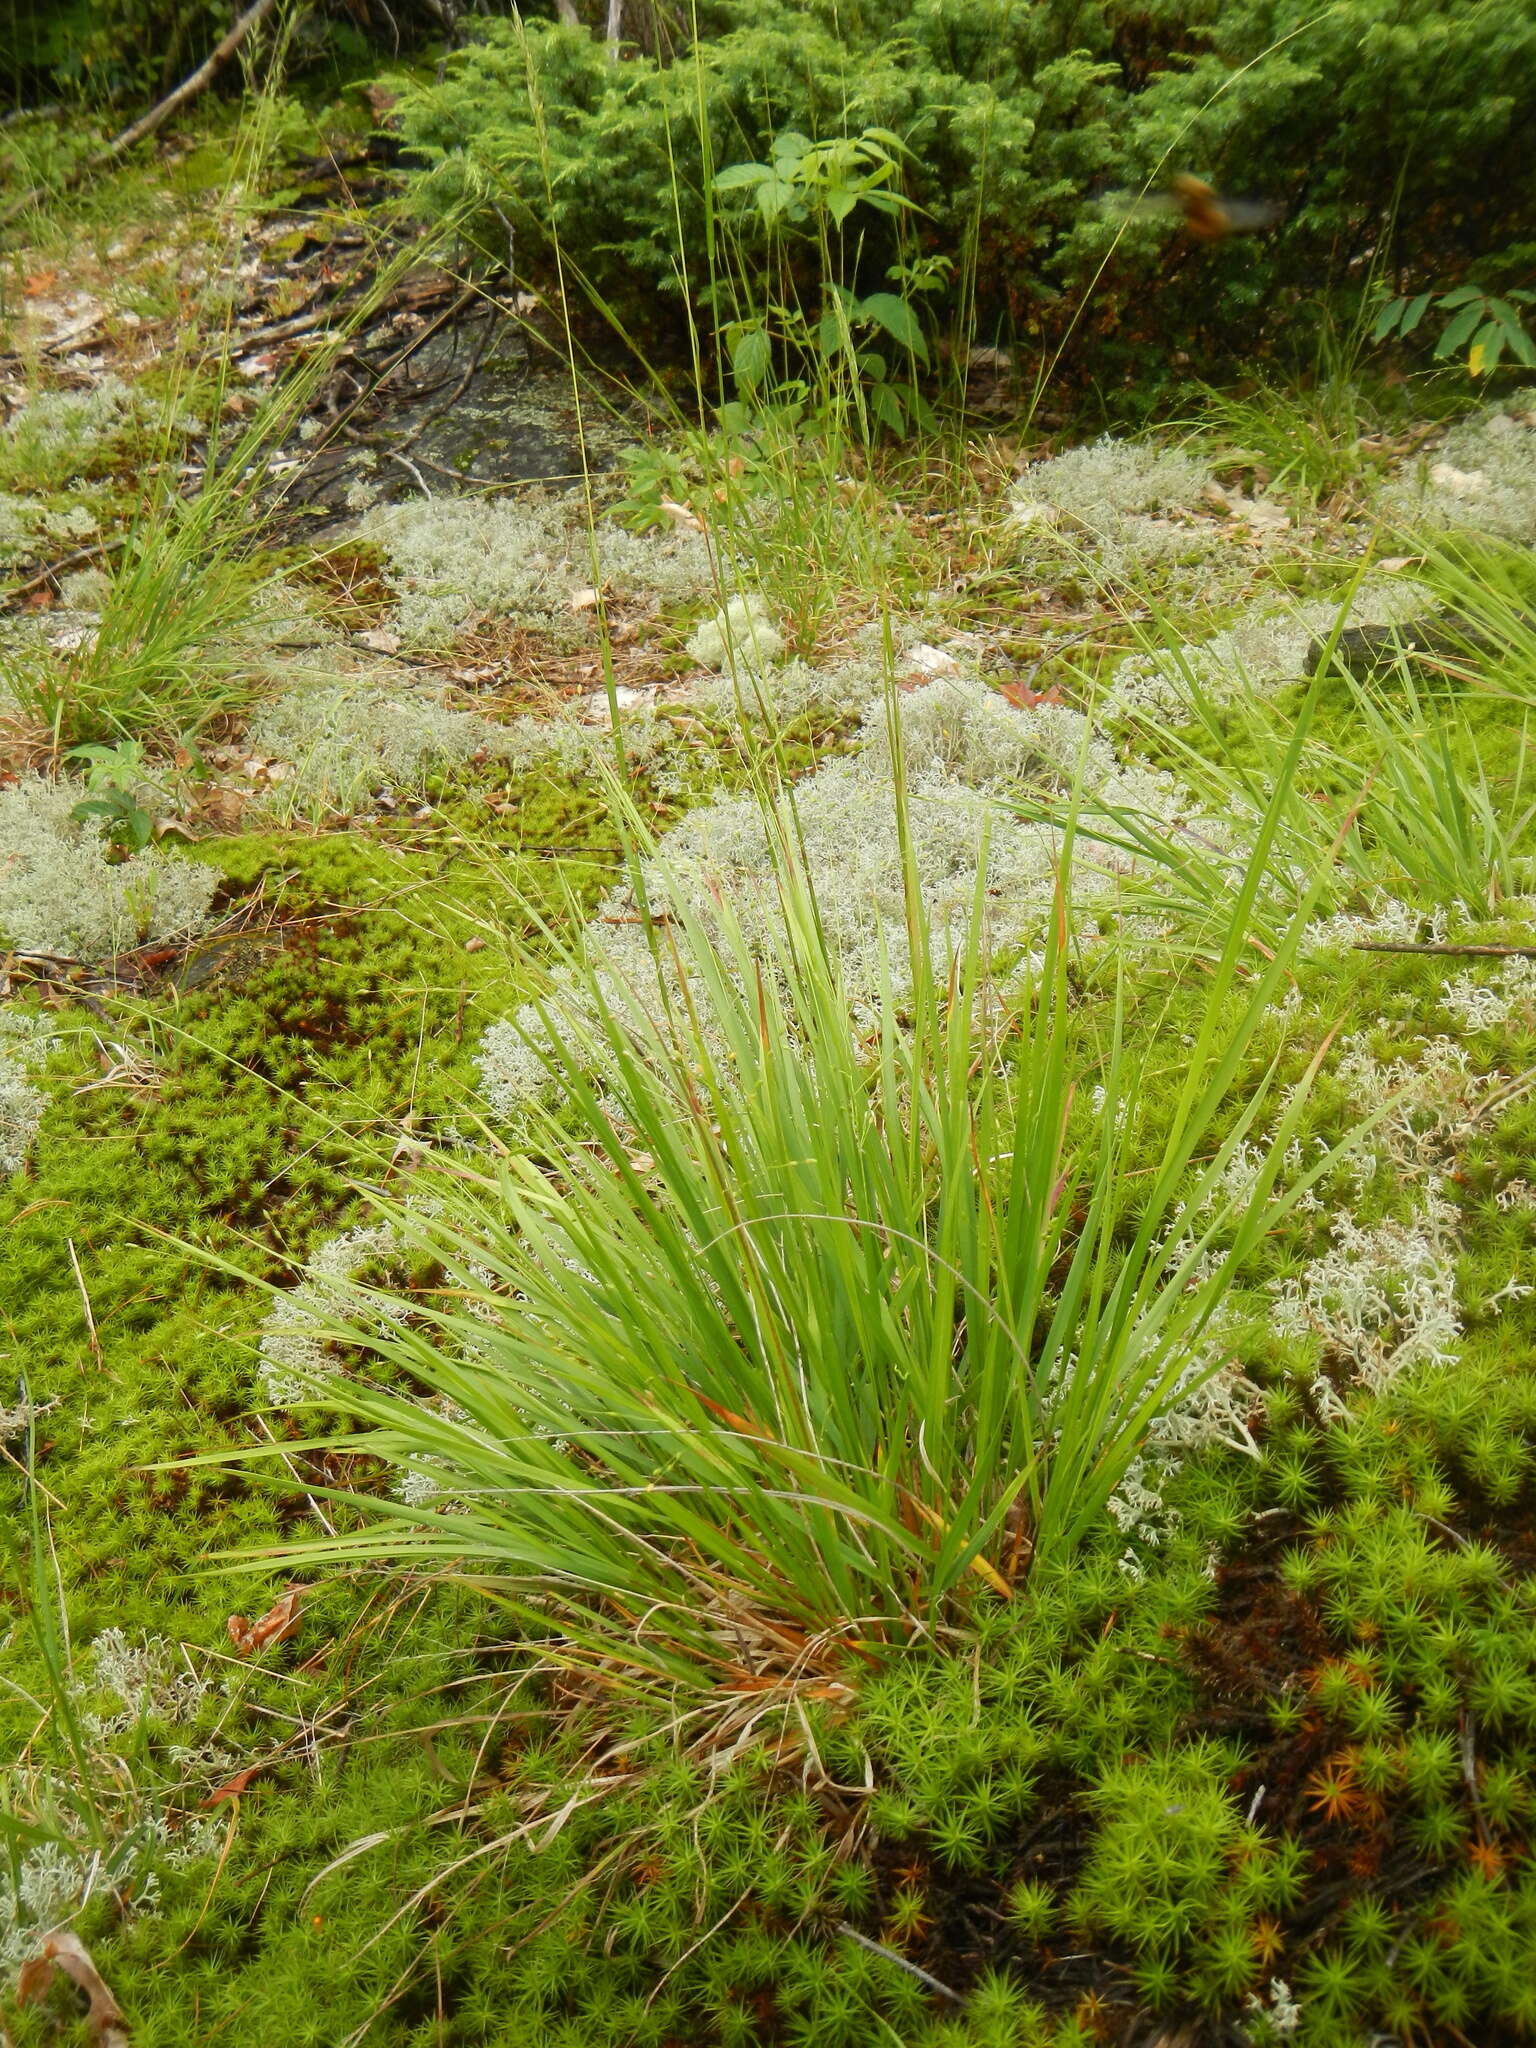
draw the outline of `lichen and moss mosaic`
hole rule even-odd
[[[1536,395],[1516,385],[1339,453],[1347,488],[1263,480],[1214,407],[1198,435],[1060,434],[1052,450],[996,444],[961,488],[891,471],[857,480],[814,546],[768,460],[706,473],[685,435],[663,517],[638,414],[576,486],[362,493],[323,531],[261,530],[199,630],[118,700],[90,655],[137,544],[127,504],[153,451],[195,447],[231,387],[153,377],[136,355],[188,221],[172,202],[152,239],[113,260],[118,367],[31,362],[0,434],[0,562],[24,588],[0,628],[0,1502],[8,1527],[0,1698],[0,2013],[16,2048],[90,2036],[64,1995],[17,2005],[10,1986],[50,1930],[79,1933],[143,2048],[223,2041],[517,2048],[922,2044],[1495,2042],[1535,2031],[1536,1492],[1536,941],[1526,742],[1535,649]],[[1183,1114],[1186,1077],[1284,948],[1272,1004],[1233,1038],[1209,1135],[1137,1255],[1220,1302],[1164,1376],[1092,1529],[1032,1571],[1024,1516],[1000,1501],[951,1597],[833,1650],[782,1617],[706,1687],[628,1680],[613,1646],[572,1653],[545,1589],[454,1567],[453,1528],[490,1491],[465,1408],[411,1372],[408,1339],[474,1361],[473,1319],[512,1345],[535,1297],[451,1247],[458,1188],[517,1168],[529,1218],[592,1171],[594,1128],[631,1136],[636,1074],[593,1057],[590,1114],[555,1085],[613,1011],[690,1022],[674,1086],[679,1129],[716,1086],[722,1129],[753,1087],[745,1039],[691,1008],[703,956],[752,963],[762,1016],[803,1022],[784,936],[788,873],[807,877],[850,1048],[875,1093],[889,1028],[961,1000],[970,952],[999,1069],[1059,1049],[1062,1143],[1117,1163],[1102,1287],[1130,1254]],[[365,1440],[358,1388],[370,1372],[430,1436]],[[1064,1174],[1069,1210],[1029,1343],[1042,1342],[1092,1191]],[[218,679],[207,718],[156,720],[156,677]],[[599,1282],[556,1225],[542,1260],[580,1301]],[[664,1167],[636,1140],[610,1162],[648,1200]],[[436,1553],[362,1554],[379,1527],[433,1531]],[[88,672],[95,740],[67,744],[68,689]],[[767,1443],[772,1430],[703,1390],[723,1433]],[[1237,1220],[1280,1190],[1266,1227],[1226,1269]],[[119,537],[88,564],[30,588],[50,560]],[[561,1441],[569,1490],[609,1470]],[[292,1554],[311,1537],[354,1548],[351,1567]],[[1070,1359],[1040,1409],[1064,1435]],[[1029,1035],[1053,974],[1060,1035]],[[679,1379],[702,1322],[678,1316]]]

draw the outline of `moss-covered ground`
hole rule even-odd
[[[66,1985],[23,2005],[16,1972],[58,1923],[80,1934],[140,2047],[857,2048],[1092,2044],[1494,2044],[1536,2036],[1536,1656],[1536,983],[1521,978],[1533,901],[1412,902],[1406,928],[1353,900],[1360,934],[1506,948],[1494,957],[1316,948],[1231,1086],[1234,1116],[1271,1061],[1289,1082],[1326,1049],[1300,1142],[1334,1143],[1376,1118],[1362,1155],[1262,1249],[1249,1275],[1242,1436],[1168,1462],[1141,1508],[1006,1600],[978,1596],[965,1629],[764,1722],[728,1761],[672,1711],[547,1669],[493,1596],[448,1574],[272,1570],[264,1547],[352,1525],[393,1476],[266,1398],[259,1347],[274,1288],[367,1214],[360,1185],[407,1186],[420,1155],[503,1141],[480,1093],[479,1037],[528,995],[540,925],[590,913],[623,857],[595,754],[509,763],[482,748],[377,776],[384,800],[287,826],[274,796],[303,761],[240,767],[245,713],[228,712],[179,757],[160,734],[149,780],[187,823],[161,847],[218,871],[211,933],[93,963],[10,955],[5,1000],[49,1031],[42,1120],[0,1196],[0,1509],[8,1529],[0,1612],[0,2033],[21,2048],[105,2038]],[[994,446],[946,500],[897,477],[865,508],[905,583],[855,590],[846,556],[786,625],[829,671],[893,611],[898,656],[938,635],[1020,706],[1084,698],[1129,647],[1212,635],[1263,592],[1330,593],[1353,577],[1369,521],[1296,512],[1291,538],[1256,548],[1241,518],[1149,609],[1126,577],[1107,590],[1078,529],[1021,564],[1002,504],[1011,461]],[[498,724],[602,690],[604,652],[586,606],[556,632],[482,616],[451,645],[405,652],[442,708]],[[117,403],[90,447],[0,448],[0,487],[110,533],[151,450]],[[660,827],[743,781],[753,737],[685,701],[633,788]],[[1148,1073],[1147,1168],[1205,969],[1150,940],[1118,986]],[[143,261],[116,260],[122,377],[132,385],[145,323],[181,317],[171,252],[191,241],[188,154]],[[1450,755],[1469,774],[1473,736],[1502,810],[1519,809],[1529,684],[1514,649]],[[644,691],[682,671],[699,595],[639,605],[606,649],[618,684]],[[305,602],[339,638],[389,630],[377,555],[335,548]],[[848,746],[857,714],[819,699],[779,734],[780,757],[798,774]],[[1073,969],[1084,1106],[1115,995],[1087,942]],[[1320,733],[1368,776],[1355,696],[1336,678],[1316,699]],[[46,736],[17,716],[6,725],[8,787],[50,767]],[[34,252],[30,306],[70,284],[58,242]],[[259,1468],[181,1462],[267,1440],[283,1454]],[[11,339],[40,390],[49,382],[24,305]],[[34,520],[15,569],[51,558]],[[252,701],[288,685],[277,669],[250,677]]]

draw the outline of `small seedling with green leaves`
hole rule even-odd
[[[83,763],[88,796],[75,806],[73,816],[80,821],[95,817],[102,819],[108,841],[121,855],[141,851],[154,834],[154,819],[138,799],[148,773],[143,742],[125,739],[113,745],[86,743],[71,749],[66,759]]]
[[[1506,353],[1523,367],[1536,368],[1536,341],[1528,330],[1522,308],[1536,305],[1536,293],[1514,287],[1501,296],[1470,284],[1439,295],[1432,292],[1394,298],[1381,308],[1372,332],[1372,340],[1408,339],[1429,313],[1449,316],[1433,351],[1435,361],[1445,361],[1466,349],[1465,367],[1474,379],[1495,371]]]
[[[771,161],[728,165],[714,177],[716,194],[750,190],[772,246],[781,287],[770,302],[724,324],[723,335],[738,390],[744,400],[811,401],[816,409],[866,408],[877,423],[897,434],[930,418],[916,378],[930,354],[910,293],[934,289],[944,274],[933,266],[895,265],[889,273],[907,292],[857,292],[847,280],[865,247],[862,231],[848,247],[849,224],[860,206],[893,218],[915,208],[895,186],[903,145],[889,130],[871,129],[860,135],[817,144],[796,131],[782,131],[772,143]],[[802,305],[793,285],[793,250],[785,245],[797,240],[817,254],[822,308],[816,315]],[[893,364],[874,342],[882,334],[902,352],[904,364]],[[803,360],[815,366],[809,380],[797,370]]]

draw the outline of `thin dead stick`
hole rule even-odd
[[[34,187],[0,211],[0,228],[42,202],[72,188],[90,174],[106,166],[125,151],[157,130],[163,123],[204,90],[221,67],[274,8],[277,0],[253,0],[202,64],[142,117],[120,132],[102,150],[80,163],[58,185]]]
[[[61,560],[45,566],[22,581],[0,591],[0,608],[8,606],[73,570],[105,557],[126,545],[129,535],[123,534],[75,551]]]
[[[72,1238],[66,1238],[69,1259],[82,1301],[90,1349],[97,1365],[103,1364],[102,1349],[91,1305]]]
[[[838,1922],[837,1931],[868,1951],[896,1965],[916,1978],[935,1992],[957,2005],[965,2003],[961,1995],[903,1955],[863,1934],[846,1922]]]
[[[1403,942],[1357,942],[1351,950],[1375,953],[1499,957],[1519,957],[1536,958],[1536,946],[1489,944],[1465,944],[1450,942],[1407,943]]]
[[[290,318],[242,333],[230,352],[233,358],[238,359],[276,342],[291,339],[324,327],[342,311],[339,294],[322,305]],[[446,283],[424,295],[418,290],[409,294],[404,290],[383,302],[372,317],[372,325],[397,309],[396,298],[407,299],[407,310],[415,310],[433,298],[444,296],[451,286]],[[462,304],[468,295],[461,292],[457,304]]]

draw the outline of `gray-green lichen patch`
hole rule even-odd
[[[821,931],[835,956],[854,1016],[867,1021],[888,986],[898,999],[912,983],[904,879],[909,852],[928,913],[935,971],[942,975],[969,928],[980,889],[987,904],[987,944],[1003,953],[1031,945],[1052,908],[1061,870],[1069,801],[1058,824],[1020,818],[1006,799],[1026,785],[1049,788],[1065,800],[1074,790],[1163,819],[1169,834],[1188,828],[1188,803],[1171,776],[1139,764],[1125,765],[1081,713],[1053,704],[1019,710],[977,677],[955,674],[895,698],[909,799],[906,834],[897,798],[888,691],[867,702],[855,754],[826,761],[794,787],[793,829],[816,892]],[[664,836],[645,879],[651,908],[679,900],[708,923],[726,900],[744,932],[770,956],[782,909],[769,842],[773,825],[757,795],[721,795],[696,809]],[[479,1053],[485,1094],[493,1109],[509,1117],[546,1072],[536,1050],[544,1026],[530,1008],[486,1030]],[[605,976],[643,992],[652,988],[658,970],[628,889],[620,885],[604,903],[582,941]],[[1088,934],[1095,904],[1113,898],[1124,862],[1106,845],[1073,871]],[[1200,820],[1205,837],[1236,842],[1237,821]]]
[[[589,534],[579,518],[579,507],[567,499],[452,498],[415,499],[370,510],[359,525],[359,536],[383,551],[385,580],[397,597],[393,624],[404,640],[415,645],[443,644],[478,619],[518,620],[572,639],[576,638],[575,600],[590,589],[673,604],[695,604],[713,589],[717,573],[704,540],[693,533],[638,535],[602,519]]]
[[[0,432],[0,569],[13,568],[49,551],[66,552],[94,539],[114,508],[114,476],[149,439],[171,442],[201,431],[201,424],[184,410],[109,372],[83,389],[45,389],[28,394],[12,405]]]
[[[40,1125],[46,1106],[46,1098],[30,1078],[46,1057],[50,1042],[45,1024],[22,1012],[0,1010],[0,1179],[16,1171],[23,1164]]]
[[[1116,579],[1198,565],[1208,560],[1226,537],[1225,523],[1213,517],[1207,496],[1213,481],[1210,470],[1186,453],[1105,435],[1098,440],[1027,465],[1009,495],[1009,520],[1018,533],[1020,550],[1029,564],[1043,566],[1085,554],[1104,576]]]
[[[0,941],[15,949],[96,961],[151,940],[182,940],[205,930],[219,877],[210,866],[180,854],[149,848],[114,862],[101,819],[75,815],[86,791],[79,782],[30,776],[0,791]]]
[[[780,659],[785,644],[771,617],[768,606],[759,595],[736,595],[719,611],[702,621],[686,645],[688,654],[699,666],[719,672],[743,669],[756,675]]]
[[[1192,688],[1218,704],[1243,696],[1266,695],[1305,674],[1309,649],[1339,626],[1341,610],[1353,626],[1396,626],[1435,610],[1439,600],[1424,582],[1404,574],[1372,574],[1362,581],[1351,598],[1279,600],[1271,589],[1249,600],[1223,630],[1203,641],[1174,645],[1161,635],[1156,646],[1124,658],[1117,666],[1099,711],[1107,718],[1175,713],[1187,705]]]
[[[1536,389],[1524,389],[1454,425],[1434,450],[1426,453],[1382,488],[1380,510],[1396,525],[1412,529],[1463,530],[1526,544],[1536,544]]]

